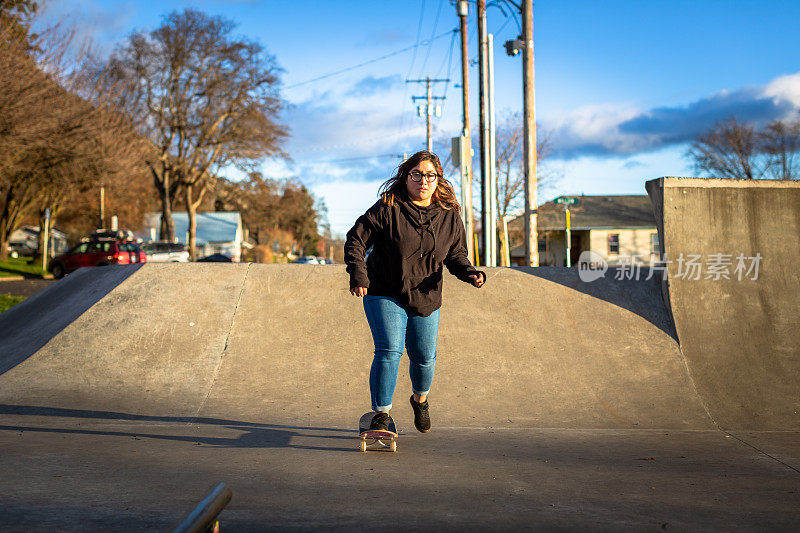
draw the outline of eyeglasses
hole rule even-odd
[[[408,174],[412,181],[417,182],[421,182],[422,178],[424,177],[427,183],[431,183],[437,180],[440,176],[433,172],[431,172],[424,174],[418,171],[413,171]]]

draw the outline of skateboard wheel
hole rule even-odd
[[[360,448],[361,452],[366,452],[367,446],[367,444],[365,440],[362,440],[360,443]]]
[[[392,452],[396,452],[397,448],[397,442],[394,440],[392,440],[390,446]]]

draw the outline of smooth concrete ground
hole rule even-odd
[[[397,452],[358,452],[355,430],[349,428],[289,426],[210,419],[194,421],[111,420],[125,414],[20,410],[18,415],[6,406],[0,419],[0,491],[3,495],[0,517],[6,531],[134,531],[167,529],[215,483],[224,481],[233,489],[233,498],[221,515],[222,531],[304,530],[354,530],[374,522],[389,530],[694,531],[791,531],[800,523],[800,480],[797,432],[752,433],[742,439],[719,431],[436,428],[428,435],[417,434],[406,420]]]

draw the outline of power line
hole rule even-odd
[[[420,13],[418,19],[418,25],[415,48],[406,78],[410,78],[416,59],[417,46],[419,46],[424,13],[425,2],[422,0]],[[405,84],[403,93],[401,113],[399,119],[399,130],[403,130],[405,126],[406,100],[407,92],[407,84]]]
[[[440,0],[439,5],[431,34],[433,36],[435,33],[438,26],[439,21],[444,0]],[[428,49],[420,72],[424,72],[432,49],[432,42],[429,41]]]
[[[495,31],[495,35],[499,34],[502,29],[508,23],[510,19],[513,19],[517,26],[519,32],[522,33],[522,26],[518,17],[522,11],[522,2],[518,4],[510,0],[499,0],[497,1],[490,1],[486,3],[486,8],[495,7],[501,11],[506,19],[506,21],[499,30]]]
[[[449,78],[452,72],[452,61],[453,55],[454,45],[456,41],[456,35],[455,31],[451,40],[450,48],[447,61],[448,65],[446,74],[449,80]],[[447,91],[450,85],[448,82],[444,87],[443,93],[442,95],[443,99],[446,99]]]
[[[421,3],[420,15],[419,16],[415,48],[410,67],[406,77],[409,77],[413,68],[415,63],[417,50],[416,49],[420,44],[420,39],[422,26],[424,18],[425,0],[422,0]]]
[[[458,34],[455,30],[451,36],[450,51],[447,57],[443,58],[442,62],[439,68],[436,72],[436,77],[439,77],[444,69],[445,63],[449,63],[452,56],[452,52],[453,46],[458,35]],[[446,74],[449,75],[449,68]]]
[[[376,159],[391,158],[397,158],[403,156],[399,154],[376,154],[376,155],[357,157],[337,159],[317,160],[311,160],[306,162],[311,163],[336,163],[356,161]]]
[[[286,86],[285,89],[293,88],[311,83],[325,79],[362,67],[388,58],[433,42],[457,30],[453,29],[435,36],[430,39],[415,44],[379,57],[342,69],[314,78],[301,82]]]
[[[293,154],[313,152],[323,152],[345,148],[368,145],[380,141],[387,139],[399,137],[405,135],[411,135],[416,133],[419,128],[415,128],[410,130],[405,130],[381,136],[372,136],[367,139],[361,139],[346,143],[342,143],[337,145],[325,146],[321,147],[315,146],[300,150],[292,150],[291,153]]]
[[[493,32],[495,35],[499,35],[513,17],[507,17],[503,24],[496,30]]]

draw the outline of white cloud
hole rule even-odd
[[[663,175],[689,175],[691,171],[684,156],[686,143],[718,121],[736,115],[739,119],[759,123],[786,117],[800,109],[800,73],[778,77],[762,86],[720,91],[685,105],[645,109],[626,103],[586,106],[563,113],[541,123],[543,131],[552,131],[553,152],[547,160],[564,178],[551,192],[558,194],[592,194],[613,193],[644,194],[644,181]],[[288,150],[294,160],[281,170],[281,175],[297,177],[328,204],[330,221],[334,232],[344,233],[359,215],[375,201],[378,186],[389,177],[400,160],[395,157],[403,152],[412,152],[424,142],[424,122],[413,115],[413,107],[397,105],[408,97],[393,77],[351,79],[324,93],[316,94],[297,103],[285,116],[293,134]],[[439,132],[460,130],[459,116],[439,122]]]
[[[796,73],[778,77],[770,82],[764,87],[763,92],[764,96],[772,98],[779,102],[782,101],[788,101],[796,108],[800,108],[800,73]]]
[[[800,110],[800,73],[778,77],[761,87],[746,87],[735,90],[724,90],[682,106],[641,109],[628,105],[587,106],[564,114],[543,124],[544,129],[553,131],[552,145],[554,152],[553,157],[567,159],[589,155],[602,156],[635,154],[688,142],[713,126],[716,122],[735,116],[741,120],[760,124],[794,115]]]

